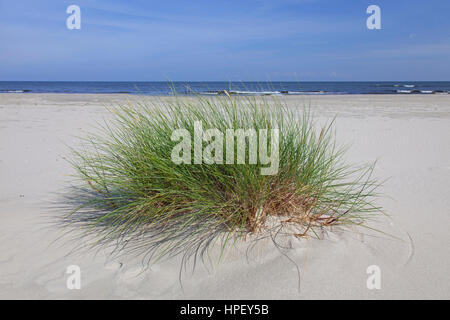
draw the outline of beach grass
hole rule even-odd
[[[332,122],[320,128],[315,122],[309,108],[301,105],[296,108],[288,107],[279,97],[247,97],[226,95],[219,97],[172,97],[149,102],[142,99],[109,108],[112,115],[110,120],[99,126],[99,132],[83,137],[83,146],[73,150],[72,164],[76,171],[75,187],[65,203],[72,209],[63,219],[65,223],[94,236],[96,245],[114,244],[119,250],[139,251],[152,261],[180,254],[187,258],[205,253],[212,243],[220,243],[221,250],[225,251],[236,241],[282,228],[297,237],[318,236],[320,230],[335,225],[362,225],[381,212],[376,203],[378,182],[372,177],[374,164],[360,165],[348,165],[344,159],[345,149],[336,143]],[[269,166],[258,159],[257,163],[249,164],[251,155],[246,152],[245,163],[237,163],[236,156],[239,151],[236,143],[233,148],[234,163],[174,163],[173,150],[179,141],[173,141],[173,133],[178,129],[186,129],[194,141],[196,133],[195,123],[201,123],[203,130],[214,128],[224,133],[228,129],[279,130],[277,171],[271,174],[260,174]],[[273,134],[267,141],[269,151],[274,151]],[[194,159],[195,148],[191,147],[189,159]],[[223,159],[227,158],[228,149],[223,146]],[[245,147],[250,148],[250,139],[246,139]],[[205,149],[209,143],[203,141],[201,147]]]

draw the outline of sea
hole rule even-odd
[[[328,95],[351,94],[450,94],[450,81],[440,82],[425,81],[369,82],[242,82],[208,81],[183,82],[179,81],[173,82],[124,82],[82,81],[78,82],[64,81],[55,81],[51,82],[43,81],[0,81],[0,93],[102,93],[156,95],[193,95],[197,94],[206,95],[234,94],[241,95]]]

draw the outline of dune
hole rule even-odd
[[[270,239],[261,241],[249,251],[247,243],[238,243],[218,265],[214,260],[197,263],[194,271],[192,263],[180,273],[181,257],[175,257],[150,266],[143,264],[141,258],[125,251],[115,254],[108,248],[75,250],[74,234],[66,234],[50,221],[59,211],[51,205],[70,183],[73,170],[67,160],[69,146],[76,146],[81,135],[108,115],[103,105],[136,98],[129,95],[0,93],[0,299],[320,299],[450,299],[450,256],[448,248],[450,237],[448,230],[450,214],[450,95],[367,95],[293,96],[283,97],[292,108],[310,105],[318,122],[326,122],[336,116],[335,125],[338,142],[351,144],[346,157],[352,164],[378,160],[374,175],[384,181],[379,202],[388,216],[376,223],[377,232],[362,228],[335,228],[324,230],[321,240],[310,238],[282,238],[282,248],[276,247]],[[81,289],[69,289],[67,267],[79,266],[81,274]],[[380,277],[379,288],[368,288],[371,266],[378,267]]]

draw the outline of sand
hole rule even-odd
[[[279,251],[269,242],[263,243],[246,257],[243,247],[233,248],[221,264],[198,264],[195,272],[183,271],[180,285],[180,258],[175,258],[144,268],[140,259],[129,254],[110,256],[108,249],[70,253],[74,243],[49,221],[58,212],[49,205],[71,180],[72,169],[66,161],[69,146],[77,146],[76,136],[80,136],[107,115],[102,105],[113,100],[125,101],[126,95],[0,94],[0,298],[83,299],[220,299],[349,299],[450,299],[450,237],[449,233],[450,211],[450,95],[360,95],[287,97],[287,102],[293,106],[310,104],[320,122],[336,117],[337,141],[351,144],[347,157],[350,162],[368,162],[379,159],[375,174],[381,180],[388,179],[381,190],[385,195],[378,202],[392,218],[383,220],[377,227],[390,235],[369,236],[365,231],[332,229],[323,240],[309,239],[286,239],[291,249]],[[68,290],[66,268],[77,264],[81,270],[81,290]],[[366,284],[369,275],[365,272],[370,265],[379,266],[381,274],[381,288],[369,290]],[[297,266],[300,273],[300,287],[298,280]]]

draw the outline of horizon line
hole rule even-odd
[[[450,80],[0,80],[0,82],[165,82],[169,84],[179,82],[225,82],[229,83],[250,82],[263,82],[267,83],[280,82],[294,82],[298,83],[305,82],[450,82]]]

